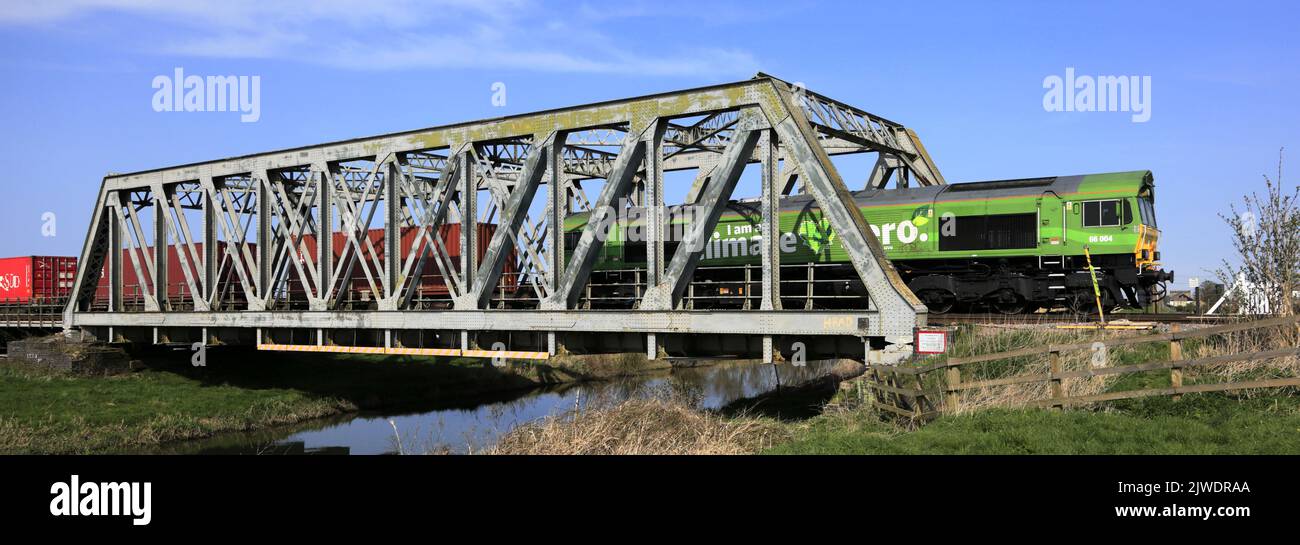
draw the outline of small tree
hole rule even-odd
[[[1237,264],[1224,259],[1216,274],[1226,286],[1236,286],[1229,300],[1239,308],[1259,307],[1258,302],[1266,302],[1269,312],[1278,315],[1293,315],[1300,311],[1300,298],[1296,294],[1300,287],[1300,186],[1285,190],[1282,177],[1283,153],[1280,149],[1276,180],[1264,175],[1266,190],[1263,196],[1253,192],[1243,197],[1240,210],[1236,204],[1230,206],[1231,215],[1220,215],[1232,230]]]

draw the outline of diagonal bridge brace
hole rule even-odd
[[[518,233],[525,219],[527,207],[532,202],[544,173],[548,167],[550,150],[557,140],[557,132],[552,132],[543,139],[538,139],[526,160],[518,182],[510,194],[502,209],[502,216],[489,245],[474,275],[472,284],[468,292],[456,298],[454,307],[458,310],[482,309],[487,306],[500,279],[507,258],[516,245]]]

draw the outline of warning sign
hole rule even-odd
[[[916,354],[941,354],[946,352],[948,341],[948,332],[940,330],[917,330],[914,346]]]

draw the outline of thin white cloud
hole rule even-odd
[[[613,38],[606,29],[614,18],[624,25],[635,24],[635,18],[654,16],[642,8],[617,11],[604,18],[589,6],[575,11],[564,5],[545,5],[529,0],[284,0],[16,0],[0,13],[0,24],[19,25],[86,22],[95,15],[120,14],[159,23],[159,31],[136,46],[165,54],[200,57],[285,59],[359,70],[382,70],[456,68],[519,69],[550,72],[631,74],[657,76],[726,75],[752,74],[759,64],[746,50],[695,46],[695,39],[654,43],[644,52],[622,44],[626,37]]]

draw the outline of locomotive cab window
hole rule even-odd
[[[1083,202],[1083,227],[1094,227],[1117,226],[1121,225],[1121,201],[1117,200]],[[1132,213],[1129,208],[1127,216],[1131,219]]]
[[[1141,223],[1154,228],[1157,227],[1156,219],[1153,202],[1153,192],[1148,188],[1139,193],[1138,203]]]

